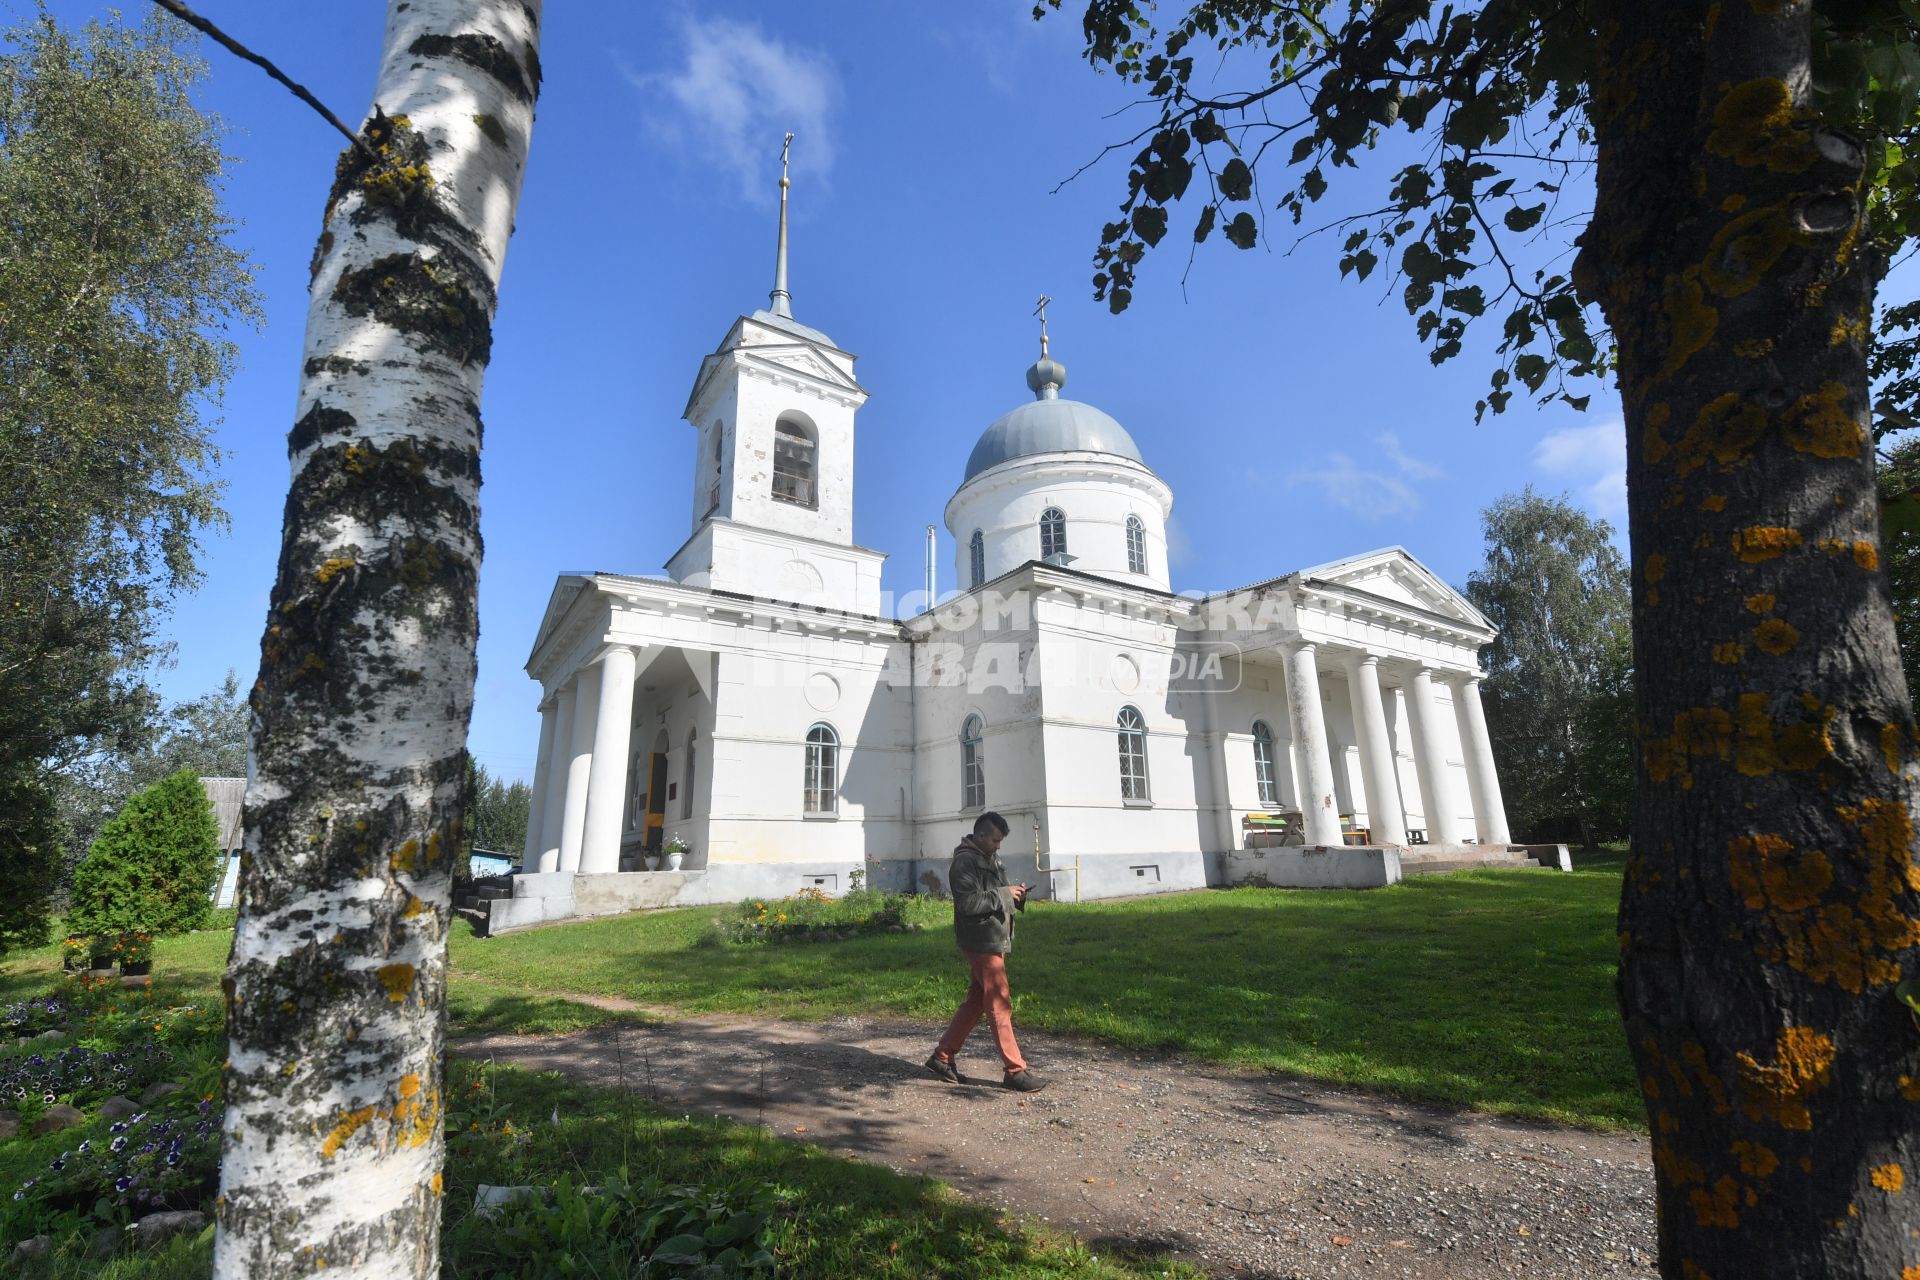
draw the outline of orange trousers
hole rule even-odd
[[[1003,955],[962,951],[970,970],[970,983],[966,997],[957,1010],[936,1051],[942,1058],[953,1059],[984,1015],[990,1018],[994,1038],[1006,1072],[1011,1073],[1024,1070],[1026,1065],[1015,1038],[1012,1024],[1010,992]]]

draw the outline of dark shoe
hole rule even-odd
[[[1032,1069],[1028,1068],[1020,1071],[1006,1074],[1004,1078],[1004,1086],[1009,1089],[1021,1092],[1036,1092],[1045,1088],[1048,1082],[1036,1074]]]
[[[957,1084],[962,1083],[962,1078],[958,1072],[956,1063],[950,1060],[941,1060],[936,1052],[926,1060],[925,1067],[937,1078],[947,1082]]]

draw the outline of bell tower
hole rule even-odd
[[[767,598],[871,614],[878,610],[880,554],[852,544],[854,417],[868,395],[854,377],[855,358],[824,333],[794,320],[788,288],[788,159],[793,135],[788,133],[781,152],[780,204],[775,274],[768,307],[737,318],[716,350],[703,360],[683,416],[696,432],[690,537],[666,566],[675,580]]]

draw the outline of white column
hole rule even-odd
[[[557,699],[549,699],[540,706],[541,724],[533,778],[531,783],[528,819],[521,864],[526,870],[538,870],[542,846],[543,819],[551,765],[550,758],[554,737]]]
[[[1360,658],[1350,675],[1349,684],[1352,712],[1358,738],[1371,839],[1375,845],[1406,845],[1406,823],[1378,677],[1378,658],[1370,654]]]
[[[601,678],[580,867],[582,873],[614,872],[619,869],[621,822],[625,806],[636,655],[630,647],[614,647],[600,660]]]
[[[1455,708],[1464,754],[1477,834],[1481,844],[1507,844],[1511,839],[1480,694],[1480,677],[1473,676],[1455,685]]]
[[[1435,705],[1430,668],[1420,667],[1414,672],[1407,691],[1407,702],[1413,730],[1416,760],[1429,840],[1439,845],[1459,845],[1462,836],[1451,789],[1441,724]]]
[[[558,871],[569,775],[569,766],[577,687],[575,681],[569,680],[556,692],[554,730],[546,761],[547,789],[542,815],[539,854],[537,869],[541,872]]]
[[[599,665],[583,667],[575,676],[575,702],[571,741],[567,762],[565,802],[559,856],[559,871],[579,872],[584,833],[601,679]]]
[[[1341,846],[1344,842],[1334,796],[1333,775],[1313,644],[1302,644],[1287,653],[1286,668],[1291,725],[1301,772],[1301,806],[1305,820],[1305,843],[1310,846]]]

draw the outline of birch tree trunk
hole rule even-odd
[[[537,50],[540,0],[396,0],[389,9],[373,113],[361,133],[374,153],[343,152],[315,255],[282,548],[253,703],[255,772],[247,794],[240,912],[226,985],[230,1041],[215,1273],[224,1280],[263,1280],[320,1273],[377,1280],[438,1275],[442,1188],[445,955],[453,852],[458,848],[477,637],[479,405],[499,278],[521,185],[540,77]]]
[[[1919,1277],[1920,1029],[1895,989],[1920,971],[1920,872],[1914,865],[1915,735],[1879,559],[1865,357],[1877,265],[1861,253],[1862,148],[1811,111],[1812,5],[1806,0],[1622,0],[1600,6],[1593,118],[1598,142],[1597,206],[1575,278],[1601,303],[1617,337],[1627,429],[1639,745],[1633,843],[1620,914],[1622,1011],[1653,1128],[1663,1275],[1678,1280]]]

